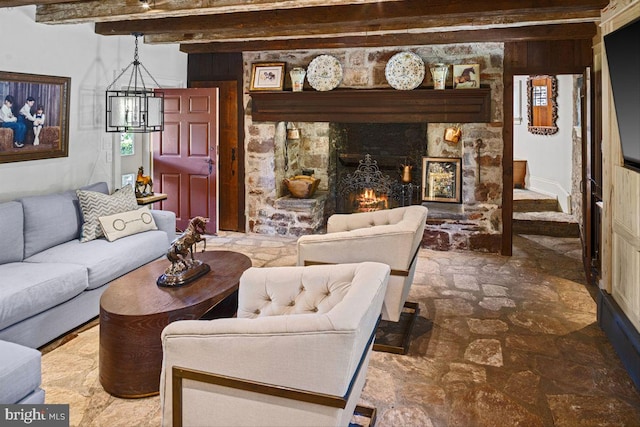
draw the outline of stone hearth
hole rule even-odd
[[[276,234],[284,236],[298,236],[317,233],[322,231],[326,224],[324,213],[325,204],[327,199],[327,192],[317,192],[310,198],[303,199],[294,197],[287,195],[276,199],[273,209],[266,207],[260,212],[260,216],[264,219],[258,227],[256,232],[260,232],[261,228],[268,230],[274,230]]]

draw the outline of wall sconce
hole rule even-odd
[[[149,9],[151,7],[149,3],[149,0],[140,0],[141,6],[145,9]]]
[[[286,139],[289,140],[299,140],[301,136],[301,134],[300,129],[297,128],[294,123],[289,123],[287,126]]]
[[[116,78],[106,89],[106,132],[125,132],[142,133],[162,131],[164,127],[164,94],[153,90],[145,85],[145,78],[149,79],[159,88],[158,83],[138,59],[138,37],[143,35],[140,33],[132,33],[135,37],[135,44],[134,59]],[[127,88],[120,89],[118,85],[119,79],[131,69]]]

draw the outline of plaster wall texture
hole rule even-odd
[[[105,89],[133,59],[134,38],[130,36],[100,36],[94,33],[93,26],[89,24],[57,25],[36,24],[35,19],[35,6],[0,8],[0,26],[3,35],[16,35],[7,38],[10,42],[4,43],[0,52],[0,70],[10,72],[67,77],[71,77],[69,119],[69,157],[0,164],[0,202],[28,195],[44,194],[76,188],[97,181],[107,181],[112,189],[121,185],[119,173],[114,174],[114,161],[108,161],[108,152],[115,153],[120,134],[105,133]],[[161,85],[179,86],[186,82],[187,64],[187,55],[180,52],[178,45],[152,46],[139,42],[140,60]]]

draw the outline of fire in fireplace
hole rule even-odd
[[[370,154],[366,154],[364,160],[360,160],[358,168],[352,173],[344,175],[338,184],[338,211],[344,213],[368,212],[389,208],[389,199],[395,181],[380,171],[376,160],[373,160]]]
[[[389,209],[388,198],[388,194],[378,194],[374,189],[366,189],[361,192],[353,195],[354,202],[351,204],[354,208],[352,212],[368,212],[386,209]]]

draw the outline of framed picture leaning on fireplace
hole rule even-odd
[[[461,203],[461,158],[427,157],[422,157],[422,200],[427,201],[453,203]]]
[[[8,72],[0,72],[0,102],[2,106],[0,117],[0,163],[64,157],[68,157],[68,139],[70,88],[71,78]]]

